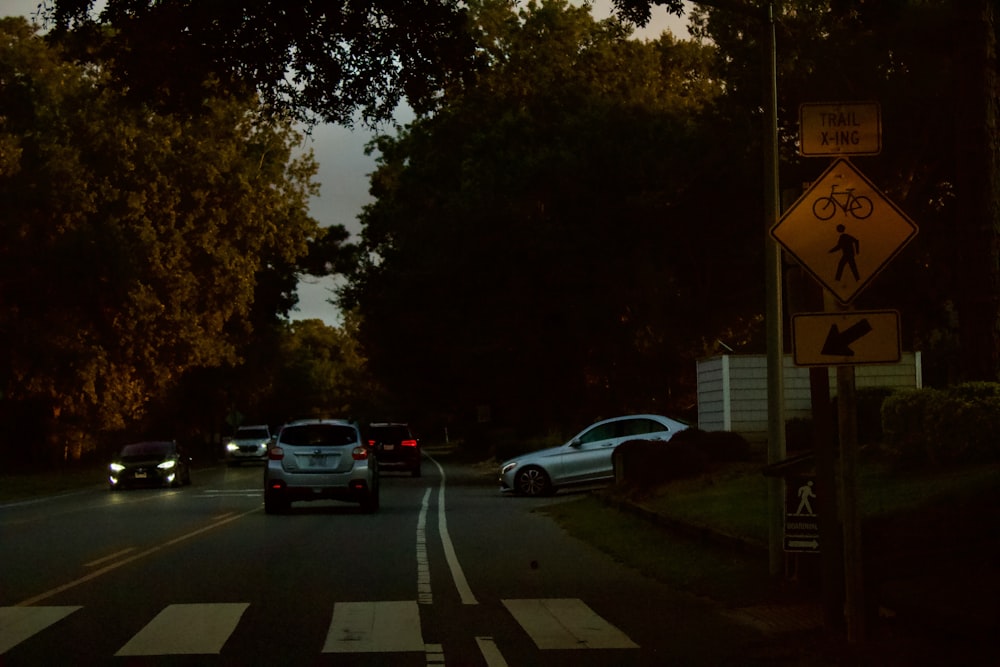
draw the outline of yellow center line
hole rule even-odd
[[[109,555],[84,564],[84,567],[89,568],[94,567],[108,561],[113,560],[125,554],[135,550],[135,547],[129,547]]]
[[[211,530],[259,511],[259,507],[246,512],[218,520],[210,524],[175,538],[119,561],[117,561],[77,579],[20,602],[13,606],[19,607],[30,606],[97,578],[114,570],[166,548]]]

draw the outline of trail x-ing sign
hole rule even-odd
[[[826,170],[770,230],[771,236],[780,244],[817,280],[843,303],[848,304],[917,233],[917,226],[846,159],[841,158],[834,161]]]
[[[880,107],[877,102],[836,102],[832,103],[802,103],[799,109],[799,134],[800,154],[807,157],[821,156],[876,155],[881,152],[881,128]]]

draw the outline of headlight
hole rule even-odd
[[[118,462],[112,462],[109,467],[111,472],[115,473],[119,473],[126,468]]]
[[[176,465],[176,461],[172,460],[168,460],[161,463],[156,466],[160,469],[167,470],[172,468]]]
[[[518,463],[517,461],[512,461],[504,464],[501,470],[501,475],[505,474],[517,467]]]
[[[238,445],[234,442],[229,442],[226,446],[227,451],[231,452],[235,452],[239,449]]]

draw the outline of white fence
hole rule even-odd
[[[732,431],[740,434],[752,442],[766,440],[768,431],[767,360],[765,355],[721,355],[700,360],[697,365],[698,427],[706,431]],[[921,352],[903,352],[900,363],[889,365],[860,365],[855,367],[856,387],[920,388],[922,384]],[[784,379],[785,420],[811,417],[809,368],[794,366],[791,355],[786,355],[783,361]],[[828,368],[831,396],[836,396],[836,368]]]

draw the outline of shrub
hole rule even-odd
[[[705,433],[692,429],[693,433],[686,433],[682,438],[680,433],[668,442],[656,440],[630,440],[617,447],[614,452],[613,458],[616,475],[616,481],[642,488],[651,488],[672,480],[696,476],[709,470],[711,457],[702,445]]]
[[[1000,383],[975,382],[958,385],[945,389],[924,389],[895,392],[884,401],[881,411],[885,450],[896,463],[905,466],[994,462],[1000,458]]]
[[[709,462],[734,462],[750,460],[750,444],[742,435],[728,431],[705,431],[692,427],[674,435],[670,442],[677,445],[682,444],[688,445],[703,453]]]

